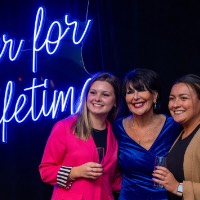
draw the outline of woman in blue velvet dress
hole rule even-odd
[[[181,128],[172,118],[166,115],[157,113],[158,103],[160,95],[160,84],[158,74],[151,70],[145,69],[136,69],[129,72],[124,79],[123,90],[127,106],[131,113],[129,116],[118,119],[115,123],[113,128],[119,145],[119,162],[123,177],[121,190],[119,200],[167,200],[167,193],[164,188],[158,189],[154,187],[154,183],[152,179],[152,175],[154,167],[155,156],[166,156],[170,148],[178,135]]]

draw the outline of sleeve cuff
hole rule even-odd
[[[69,175],[71,171],[72,167],[61,166],[61,167],[58,172],[57,177],[57,184],[61,187],[68,189],[70,189],[71,185],[72,187],[73,180],[68,181]]]

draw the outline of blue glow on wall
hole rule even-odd
[[[14,81],[10,80],[6,83],[5,92],[3,98],[3,105],[0,121],[2,134],[1,139],[2,143],[7,143],[7,128],[10,122],[15,120],[18,124],[24,122],[27,118],[31,118],[33,122],[36,121],[43,117],[49,116],[53,119],[61,112],[66,111],[69,103],[70,107],[70,113],[72,114],[77,112],[80,107],[83,94],[85,87],[90,79],[86,80],[82,88],[79,104],[75,106],[76,99],[74,94],[75,90],[75,86],[71,86],[65,91],[52,90],[51,98],[47,90],[49,86],[49,80],[45,79],[42,83],[37,78],[33,78],[31,86],[24,88],[24,92],[17,97],[15,92],[16,88]],[[69,15],[65,15],[64,18],[65,26],[60,21],[53,21],[48,27],[46,31],[45,27],[45,10],[43,7],[39,7],[36,15],[33,34],[32,49],[28,51],[32,51],[32,61],[30,58],[31,71],[36,74],[38,70],[37,62],[38,64],[38,55],[41,51],[46,52],[46,56],[50,56],[54,54],[59,54],[59,49],[61,45],[68,45],[64,42],[64,38],[68,37],[68,38],[74,46],[83,43],[90,30],[92,24],[92,20],[88,20],[84,23],[84,27],[77,21],[71,19]],[[23,39],[16,43],[16,39],[10,38],[8,34],[3,34],[0,43],[1,52],[0,53],[0,63],[6,58],[13,62],[20,59],[20,56],[28,49],[23,49],[27,41]],[[37,91],[42,92],[41,99],[38,101]],[[45,28],[46,36],[43,32]],[[39,101],[39,109],[38,107],[38,103]]]

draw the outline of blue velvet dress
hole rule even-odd
[[[123,118],[118,119],[114,124],[113,129],[119,144],[119,163],[122,173],[122,186],[119,198],[119,200],[167,200],[167,193],[165,189],[158,189],[154,188],[154,183],[152,179],[152,173],[154,168],[154,164],[155,156],[166,156],[170,148],[180,132],[181,128],[171,117],[166,116],[166,120],[160,133],[152,145],[149,150],[147,150],[141,146],[131,138],[127,134],[122,124]]]

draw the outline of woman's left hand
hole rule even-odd
[[[154,176],[153,181],[162,185],[166,188],[165,189],[172,193],[177,194],[177,188],[179,184],[179,182],[175,179],[173,174],[166,168],[161,166],[157,166],[155,170],[154,170],[152,175]]]

